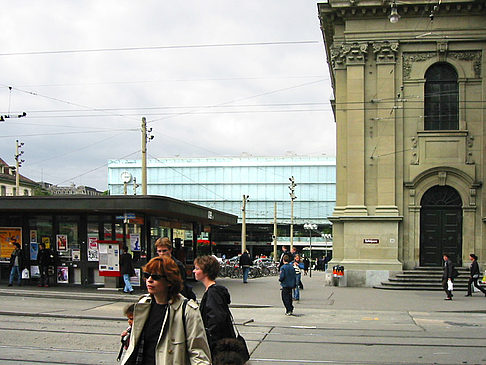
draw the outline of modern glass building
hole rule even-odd
[[[335,158],[326,156],[293,156],[289,157],[228,157],[206,158],[170,158],[150,159],[147,163],[148,195],[161,195],[187,201],[236,215],[241,219],[242,195],[249,196],[246,213],[246,223],[266,224],[272,223],[274,218],[274,203],[277,202],[277,215],[279,222],[290,222],[291,208],[289,192],[290,176],[295,178],[294,223],[299,224],[310,222],[320,224],[329,224],[327,217],[332,215],[335,203],[336,171]],[[130,196],[134,193],[133,184],[135,179],[137,184],[141,184],[141,160],[110,160],[108,166],[108,183],[110,195],[124,195],[124,180],[127,185],[127,192]],[[140,194],[141,189],[139,187],[136,193]]]
[[[246,222],[248,226],[248,245],[269,244],[273,232],[274,208],[276,202],[279,230],[279,245],[288,243],[288,229],[291,219],[290,178],[293,176],[296,185],[293,212],[296,241],[308,246],[309,233],[302,228],[304,223],[316,223],[322,233],[330,232],[330,222],[328,218],[332,213],[335,205],[336,187],[336,172],[335,157],[315,156],[256,157],[252,156],[201,158],[165,158],[151,159],[147,161],[147,195],[160,195],[186,201],[238,216],[238,222],[241,223],[243,194],[249,197],[246,206]],[[108,164],[108,184],[110,195],[116,195],[141,193],[141,187],[136,186],[141,183],[141,160],[110,160]],[[235,245],[240,242],[239,228],[234,226],[232,235],[225,234],[224,242]],[[316,244],[325,239],[318,233],[312,242]]]

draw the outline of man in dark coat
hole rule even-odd
[[[12,286],[15,276],[17,276],[17,282],[20,287],[22,278],[21,276],[21,272],[24,266],[24,260],[22,251],[19,243],[15,242],[13,244],[15,248],[11,255],[10,260],[10,273],[9,282],[8,286]]]
[[[247,249],[242,254],[239,259],[239,265],[242,269],[243,273],[243,283],[247,283],[248,281],[248,276],[250,268],[252,264],[252,262]]]
[[[289,316],[293,314],[292,293],[292,289],[296,288],[296,273],[294,267],[290,263],[290,258],[287,254],[282,257],[283,264],[280,270],[280,274],[279,279],[281,286],[281,295],[282,301],[286,309],[286,313],[285,314]]]
[[[38,285],[40,287],[49,287],[49,266],[54,265],[54,256],[51,250],[45,247],[45,243],[40,243],[39,245],[38,262],[40,274],[40,281]]]
[[[124,289],[124,293],[133,294],[134,290],[130,282],[130,277],[135,275],[135,270],[134,270],[132,257],[130,253],[128,253],[128,247],[124,245],[123,249],[123,253],[120,257],[120,271],[122,275],[125,284]]]
[[[453,272],[454,268],[453,264],[448,255],[449,254],[443,254],[444,265],[443,270],[442,282],[442,286],[446,294],[446,296],[445,300],[452,300],[453,294],[452,295],[452,290],[449,290],[449,282],[453,283]]]

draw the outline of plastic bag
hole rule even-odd
[[[453,282],[449,280],[448,283],[448,289],[449,291],[453,291]]]
[[[21,275],[22,277],[22,279],[29,279],[30,277],[29,270],[26,268],[25,267],[22,271]]]

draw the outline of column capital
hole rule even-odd
[[[354,42],[350,43],[344,43],[331,47],[331,59],[332,65],[334,69],[340,69],[344,68],[348,65],[363,65],[366,61],[367,56],[368,52],[368,42]]]
[[[396,56],[398,52],[399,45],[399,41],[383,41],[381,42],[373,42],[372,47],[375,58],[377,64],[383,64],[396,63]]]

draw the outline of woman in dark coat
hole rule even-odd
[[[486,290],[480,286],[478,284],[478,279],[480,275],[479,265],[478,265],[477,261],[478,257],[474,254],[472,252],[469,256],[469,257],[471,261],[470,270],[470,277],[468,283],[468,291],[466,295],[467,296],[472,296],[472,285],[474,282],[474,286],[480,290],[486,297]]]
[[[230,299],[230,295],[226,287],[216,284],[215,280],[219,272],[220,267],[217,259],[213,256],[203,256],[197,258],[194,262],[195,266],[194,270],[195,278],[203,283],[206,289],[200,304],[200,309],[211,351],[213,352],[215,344],[220,340],[224,338],[236,338],[229,309]]]

